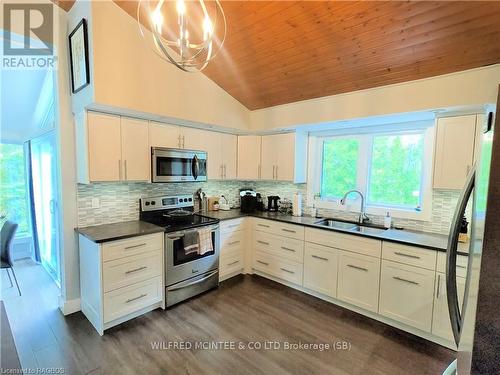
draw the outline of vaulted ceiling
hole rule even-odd
[[[362,2],[340,1],[222,1],[229,27],[223,51],[205,70],[205,74],[248,108],[255,109],[434,76],[492,64],[500,63],[500,2],[454,1],[431,2],[375,1]],[[134,17],[135,5],[130,1],[115,1]],[[61,1],[67,10],[71,2]]]

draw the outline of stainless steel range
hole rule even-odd
[[[218,286],[218,274],[220,245],[219,220],[207,217],[194,213],[194,200],[192,195],[179,195],[147,198],[140,199],[140,219],[165,228],[165,235],[166,305],[170,306],[205,291]]]

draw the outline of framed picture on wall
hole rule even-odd
[[[69,35],[69,47],[70,57],[71,75],[72,93],[77,93],[90,83],[89,61],[88,52],[88,40],[87,23],[85,19],[82,19],[75,28]]]

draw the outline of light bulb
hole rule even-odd
[[[151,18],[153,25],[157,31],[161,33],[161,30],[163,22],[163,16],[160,11],[159,9],[154,9],[156,10],[151,13]]]
[[[211,36],[213,32],[213,26],[211,21],[209,17],[205,17],[203,21],[203,38],[205,42]]]
[[[183,15],[185,13],[186,9],[186,8],[185,4],[183,0],[177,0],[176,4],[176,8],[179,15]]]

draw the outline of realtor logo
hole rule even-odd
[[[55,64],[54,47],[55,23],[56,20],[53,3],[47,0],[43,1],[32,0],[29,2],[18,1],[12,2],[3,1],[3,30],[4,28],[2,67],[7,69],[12,68],[24,69],[53,68]]]

